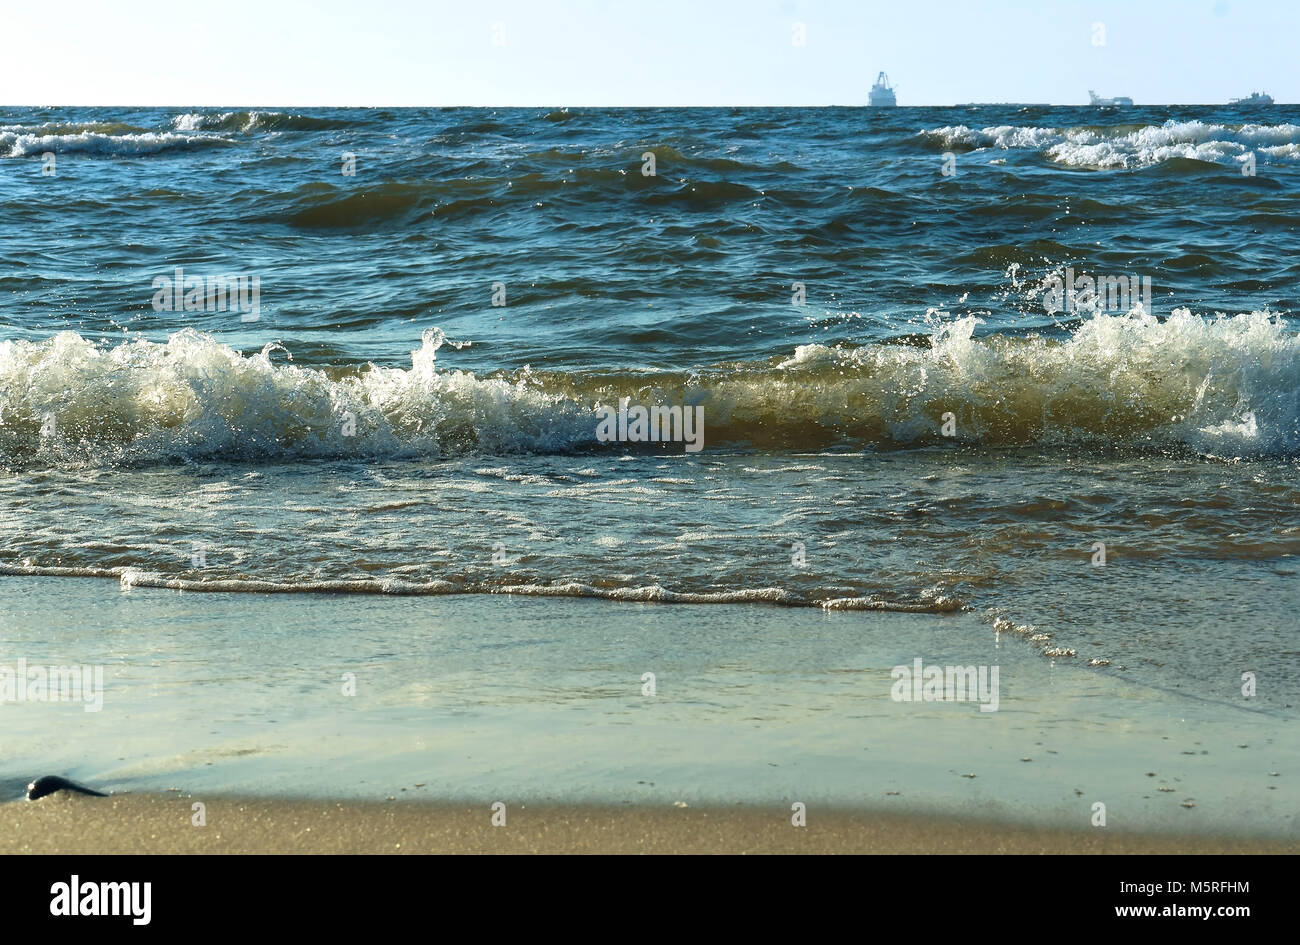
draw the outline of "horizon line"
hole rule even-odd
[[[272,103],[190,102],[168,103],[0,103],[0,108],[126,108],[135,109],[158,108],[243,108],[458,109],[465,108],[488,109],[521,109],[526,108],[559,110],[580,109],[696,109],[717,108],[746,109],[797,108],[860,108],[866,110],[886,112],[900,109],[921,108],[1001,107],[1087,108],[1106,108],[1118,110],[1160,107],[1251,107],[1263,109],[1296,105],[1300,102],[1274,101],[1271,105],[1225,102],[1155,102],[1118,106],[1104,106],[1088,103],[1018,102],[1014,101],[998,102],[926,103],[874,106],[863,102],[783,103],[746,104],[732,103],[702,103],[616,104],[583,103],[579,104],[533,103],[447,104],[376,104],[277,102]]]

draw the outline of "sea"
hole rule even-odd
[[[91,639],[100,660],[130,668],[161,657],[151,646],[98,649],[104,632],[144,633],[158,613],[236,607],[256,648],[310,655],[323,637],[383,634],[350,600],[401,597],[416,609],[454,605],[465,647],[494,647],[500,598],[586,600],[545,631],[548,666],[587,666],[597,627],[627,626],[672,604],[672,652],[708,651],[709,608],[728,613],[726,661],[745,659],[743,625],[758,620],[766,660],[782,620],[841,621],[800,672],[823,682],[884,613],[975,634],[1104,687],[1141,687],[1220,712],[1295,720],[1300,690],[1300,106],[1144,106],[1132,108],[965,106],[941,108],[356,109],[0,108],[0,585],[11,604],[38,587],[41,606],[10,614],[3,638],[66,663]],[[156,602],[57,639],[42,632],[63,586],[93,618],[95,594]],[[215,660],[213,635],[196,631],[167,645],[165,666]],[[411,615],[382,651],[402,659]],[[297,599],[314,617],[269,624]],[[890,622],[895,640],[919,623]]]

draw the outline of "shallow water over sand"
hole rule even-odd
[[[4,582],[4,648],[35,663],[102,662],[107,670],[102,710],[89,713],[76,704],[7,704],[0,708],[0,732],[8,749],[0,778],[14,796],[34,773],[56,771],[113,792],[182,789],[196,797],[243,792],[292,796],[459,799],[482,805],[550,800],[705,804],[810,805],[969,813],[1084,830],[1100,800],[1114,828],[1293,836],[1300,762],[1287,718],[1157,690],[1039,656],[970,615],[851,613],[741,606],[691,607],[520,598],[190,594],[81,580],[24,579]],[[919,658],[937,665],[999,666],[998,709],[984,713],[976,702],[894,702],[891,669]]]
[[[6,575],[95,576],[133,586],[252,592],[324,591],[379,594],[508,594],[701,603],[758,602],[791,606],[946,613],[969,610],[1027,648],[1214,702],[1236,704],[1244,671],[1260,676],[1255,708],[1292,715],[1300,703],[1300,666],[1293,638],[1300,593],[1295,557],[1300,551],[1300,469],[1289,463],[1113,456],[957,449],[873,454],[471,458],[433,462],[313,462],[255,467],[215,464],[124,470],[46,470],[0,481],[0,539],[7,551]]]

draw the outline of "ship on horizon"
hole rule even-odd
[[[881,71],[871,89],[869,95],[869,105],[877,107],[896,107],[897,103],[894,89],[890,85],[889,80],[885,72]]]
[[[1229,105],[1274,105],[1274,100],[1269,94],[1262,92],[1252,92],[1251,95],[1243,98],[1231,99]]]
[[[1104,97],[1100,97],[1093,90],[1089,90],[1090,105],[1098,107],[1123,106],[1133,106],[1133,102],[1132,98],[1126,96]]]

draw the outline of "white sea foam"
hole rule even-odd
[[[921,132],[920,138],[944,149],[976,150],[1031,150],[1064,167],[1133,168],[1152,166],[1178,157],[1223,164],[1239,163],[1251,151],[1273,162],[1300,160],[1300,126],[1292,124],[1247,124],[1238,126],[1192,121],[1168,121],[1159,125],[1119,125],[1107,128],[1092,126],[1064,129],[1030,126],[992,126],[976,129],[964,125],[946,126]]]
[[[187,113],[175,116],[172,121],[173,127],[179,132],[192,132],[214,127],[218,127],[231,121],[235,116],[235,112],[224,112],[220,113]]]
[[[1209,455],[1293,455],[1300,452],[1300,338],[1287,320],[1267,312],[1205,317],[1180,308],[1164,321],[1142,314],[1090,317],[1065,340],[977,334],[978,318],[941,319],[929,345],[801,346],[785,361],[696,375],[659,394],[703,403],[713,445],[742,444],[765,449],[818,449],[828,445],[903,446],[939,442],[944,415],[953,414],[957,441],[990,444],[1088,444],[1190,448]],[[276,345],[248,357],[193,329],[175,333],[163,344],[138,339],[109,347],[65,331],[41,342],[0,342],[0,458],[60,464],[162,461],[211,457],[248,460],[306,457],[561,453],[596,449],[594,407],[631,387],[645,388],[641,375],[593,379],[524,373],[516,380],[435,367],[442,332],[427,330],[407,369],[368,366],[341,374],[293,365]],[[602,482],[574,492],[628,487]]]
[[[283,113],[247,111],[205,112],[187,113],[175,116],[171,122],[176,131],[189,132],[211,129],[250,131],[262,125],[290,117]]]
[[[346,122],[342,119],[332,119],[274,111],[254,110],[238,110],[219,112],[191,112],[173,116],[171,123],[175,130],[185,132],[210,130],[249,133],[255,131],[312,130],[336,127]]]
[[[1067,442],[1096,437],[1115,444],[1142,442],[1186,446],[1208,455],[1294,454],[1300,450],[1300,337],[1282,317],[1264,312],[1208,317],[1179,308],[1165,321],[1146,315],[1097,316],[1084,321],[1066,342],[1000,336],[974,337],[979,320],[971,316],[947,323],[935,333],[930,349],[903,346],[842,349],[816,345],[799,347],[784,367],[847,371],[855,397],[878,404],[883,432],[903,442],[925,437],[942,411],[956,414],[957,435],[992,442]]]
[[[79,131],[72,133],[38,133],[19,130],[15,131],[0,131],[0,157],[22,157],[46,153],[84,153],[117,156],[146,155],[168,150],[228,145],[228,139],[206,135],[201,136],[164,132],[152,132],[113,134],[94,131]]]
[[[402,596],[434,596],[468,594],[496,594],[538,597],[591,598],[636,603],[697,604],[760,603],[810,607],[813,603],[778,587],[745,588],[713,592],[672,591],[659,585],[598,587],[576,582],[559,582],[548,584],[496,584],[485,582],[453,582],[444,580],[406,581],[390,578],[375,578],[289,581],[252,578],[208,578],[200,580],[134,568],[114,569],[110,568],[0,565],[0,575],[107,578],[118,580],[124,589],[149,588],[201,593],[309,593],[368,594]],[[926,611],[926,602],[887,602],[872,609],[908,612]]]

